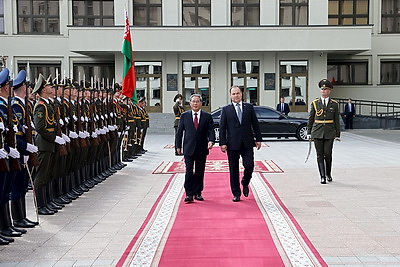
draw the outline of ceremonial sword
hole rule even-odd
[[[37,203],[36,192],[34,184],[32,177],[32,175],[29,169],[29,167],[27,163],[24,163],[25,167],[27,170],[32,187],[33,194],[33,198],[35,207],[37,222],[40,223],[39,220],[38,207]]]
[[[309,137],[309,142],[308,151],[305,161],[306,164],[308,160],[311,152],[312,143],[312,139],[310,138]]]

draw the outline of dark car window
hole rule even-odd
[[[263,108],[257,108],[255,109],[257,116],[257,118],[279,118],[281,115],[275,111],[271,109]]]
[[[219,119],[221,115],[221,109],[217,110],[212,113],[212,117],[213,119],[217,119],[218,118]]]

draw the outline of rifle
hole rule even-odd
[[[90,92],[91,97],[89,98],[91,98],[89,106],[89,112],[90,120],[89,124],[90,132],[93,133],[94,133],[96,128],[95,125],[95,117],[94,119],[95,110],[93,96],[93,91]],[[99,144],[99,139],[98,137],[94,138],[92,136],[92,145],[94,146],[98,146]]]
[[[9,128],[8,135],[8,146],[14,148],[16,147],[16,134],[14,130],[13,115],[12,107],[11,102],[11,87],[10,89],[8,99],[8,108],[7,112],[8,118],[8,130]],[[10,170],[13,171],[19,171],[23,168],[21,168],[20,160],[10,157]]]
[[[28,85],[26,85],[25,107],[25,114],[26,132],[26,139],[27,143],[33,144],[33,138],[32,127],[31,122],[32,124],[31,117],[31,113],[32,111],[29,104],[29,99],[28,95],[29,95]],[[39,161],[38,158],[37,153],[29,153],[29,165],[35,167],[39,165]]]
[[[7,158],[4,158],[0,159],[0,172],[6,172],[10,171],[9,164],[9,162]],[[2,131],[1,133],[0,131],[0,149],[3,149],[4,140],[3,135]]]
[[[60,123],[60,112],[59,103],[57,98],[57,94],[58,84],[56,84],[55,89],[55,96],[54,107],[54,111],[56,123],[56,135],[60,137],[62,137],[62,133]],[[68,154],[67,150],[66,145],[61,145],[57,144],[57,145],[59,149],[59,154],[60,156],[64,156]]]
[[[60,103],[59,108],[60,112],[60,116],[61,120],[65,123],[61,126],[61,129],[62,133],[67,134],[67,129],[65,117],[64,101],[64,97],[65,83],[62,87],[62,92],[60,95]],[[70,144],[69,142],[65,142],[67,143],[65,144],[67,153],[70,153],[71,151]]]

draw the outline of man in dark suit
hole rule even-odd
[[[283,97],[280,98],[280,102],[281,103],[277,104],[277,106],[276,110],[282,113],[283,114],[288,115],[288,114],[290,111],[289,105],[286,103],[285,102],[285,98]]]
[[[345,106],[344,110],[345,124],[345,128],[348,129],[353,129],[353,119],[355,116],[355,106],[353,102],[352,104],[352,98],[351,100],[349,97],[348,102]]]
[[[239,157],[242,157],[244,169],[244,174],[241,181],[243,188],[243,195],[248,198],[249,190],[248,185],[249,185],[254,167],[254,154],[253,147],[257,147],[257,150],[260,149],[262,138],[257,118],[255,113],[254,108],[251,104],[242,102],[242,90],[237,86],[232,86],[230,90],[230,95],[232,103],[222,107],[219,133],[221,152],[227,152],[228,156],[230,175],[230,184],[234,202],[240,201],[241,193],[239,179]]]
[[[187,203],[193,202],[193,198],[199,201],[203,201],[202,192],[204,188],[204,175],[206,158],[215,141],[215,137],[213,129],[213,120],[210,114],[201,110],[202,102],[202,97],[198,94],[193,94],[190,98],[190,102],[191,110],[184,112],[181,116],[175,142],[177,153],[181,154],[182,150],[182,138],[183,140],[183,154],[185,159],[186,171],[184,187],[186,192],[186,197],[184,201]],[[193,167],[195,167],[195,171],[193,173]]]

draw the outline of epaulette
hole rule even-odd
[[[332,99],[330,100],[336,103],[338,103],[336,100]]]
[[[312,101],[315,102],[319,100],[319,98],[316,98],[316,99]]]

